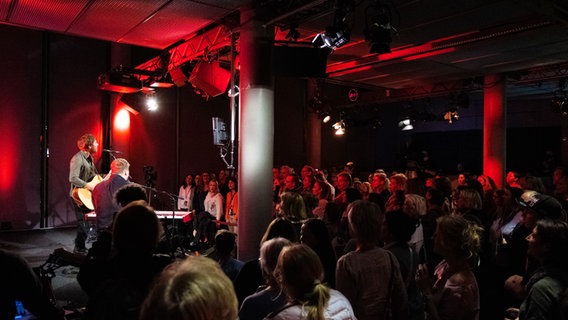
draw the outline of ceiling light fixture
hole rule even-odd
[[[398,125],[402,132],[403,131],[409,131],[414,129],[414,128],[412,124],[413,121],[409,118],[404,118],[406,119],[401,120]]]
[[[345,133],[346,126],[344,121],[342,120],[341,120],[332,125],[335,131],[335,135],[344,135]]]
[[[342,0],[338,5],[335,11],[333,23],[331,26],[326,27],[325,32],[317,34],[315,38],[312,41],[313,47],[322,48],[328,47],[334,50],[344,45],[350,41],[351,29],[348,22],[350,18],[350,13],[355,9],[355,2],[348,0]]]
[[[149,111],[156,111],[158,108],[159,107],[156,96],[153,92],[152,94],[148,94],[146,97],[146,106]]]
[[[377,2],[376,4],[369,5],[365,10],[365,28],[363,32],[366,40],[370,45],[370,53],[384,54],[385,53],[391,53],[390,44],[392,41],[391,31],[396,29],[392,25],[392,16],[391,11],[388,7]]]

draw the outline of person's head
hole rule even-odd
[[[208,182],[208,192],[215,194],[219,192],[218,183],[216,180],[212,180]]]
[[[302,220],[307,218],[306,207],[303,198],[299,193],[293,192],[284,192],[281,196],[281,202],[280,209],[282,214],[286,217],[293,220]]]
[[[211,176],[209,172],[204,172],[201,174],[201,178],[205,187],[206,188],[207,188],[209,183],[211,179]]]
[[[284,180],[289,174],[293,174],[294,173],[294,169],[287,165],[284,165],[280,167],[280,180]]]
[[[117,174],[122,176],[126,178],[127,179],[129,175],[129,169],[130,165],[128,161],[126,159],[122,158],[117,158],[112,161],[110,165],[112,175],[113,174]]]
[[[165,270],[149,293],[141,308],[140,320],[147,320],[162,319],[166,320],[181,319],[204,320],[232,320],[237,319],[238,303],[232,282],[221,269],[217,262],[207,257],[201,256],[190,256],[183,261],[172,265]]]
[[[184,180],[184,186],[195,186],[195,183],[194,178],[192,174],[187,174]]]
[[[113,246],[120,254],[151,254],[156,246],[162,234],[162,226],[152,207],[148,206],[146,202],[142,200],[138,200],[130,203],[119,211],[115,219],[113,227]]]
[[[265,242],[271,239],[279,237],[285,238],[293,242],[298,242],[298,235],[296,229],[291,221],[287,219],[283,218],[278,218],[271,221],[266,230],[261,240],[261,246]]]
[[[315,177],[311,176],[306,176],[302,178],[302,181],[303,189],[307,191],[311,191],[314,184],[316,180],[315,181]]]
[[[460,258],[470,260],[476,258],[479,252],[481,244],[481,238],[480,234],[482,229],[464,218],[456,215],[446,215],[437,218],[437,226],[434,238],[434,251],[445,258]]]
[[[286,293],[289,299],[302,305],[307,314],[307,319],[324,319],[323,314],[329,300],[330,294],[330,290],[322,281],[324,277],[324,272],[322,264],[316,253],[308,246],[299,244],[290,246],[283,249],[280,254],[278,260],[274,273],[277,280]]]
[[[299,177],[295,174],[289,174],[285,177],[284,182],[284,186],[286,191],[291,191],[296,190],[300,183]]]
[[[526,191],[521,196],[519,203],[523,209],[523,222],[526,227],[532,230],[536,225],[538,220],[544,219],[546,218],[556,220],[565,220],[566,214],[561,204],[553,197],[546,195],[540,194],[534,191]]]
[[[310,177],[314,177],[315,176],[315,172],[314,168],[308,165],[305,165],[301,170],[301,174],[302,178],[306,177],[306,176]]]
[[[347,188],[351,187],[352,183],[352,179],[350,174],[346,172],[341,172],[343,173],[339,173],[337,177],[337,187],[340,192],[342,192],[346,190]]]
[[[319,252],[322,247],[327,244],[331,243],[329,232],[324,221],[316,218],[311,218],[302,224],[300,235],[300,242],[309,246],[314,250]]]
[[[279,180],[279,169],[277,168],[273,168],[272,170],[273,180]]]
[[[319,199],[324,199],[329,201],[333,200],[331,198],[331,188],[327,182],[321,180],[317,180],[314,184],[314,186],[312,189],[312,193]]]
[[[403,212],[409,216],[414,219],[418,219],[426,214],[427,210],[426,199],[420,195],[414,194],[406,194],[405,199],[403,205]]]
[[[539,177],[532,176],[526,175],[528,176],[525,176],[522,182],[522,188],[525,190],[532,190],[542,194],[546,192],[546,187],[545,187],[543,182],[542,181]]]
[[[362,182],[359,186],[359,190],[361,194],[368,194],[372,192],[371,184],[369,182],[365,181],[366,182]]]
[[[443,193],[439,190],[434,188],[431,188],[426,191],[426,194],[425,199],[427,200],[427,204],[430,206],[434,205],[435,206],[441,207],[444,203],[446,199]]]
[[[217,232],[215,239],[215,247],[220,257],[226,258],[231,256],[234,249],[236,245],[236,234],[228,230],[222,229]]]
[[[277,237],[266,241],[261,245],[260,252],[260,265],[262,273],[267,282],[268,285],[273,287],[278,285],[278,284],[274,276],[274,270],[276,267],[279,255],[282,249],[293,244],[290,240],[281,237]]]
[[[195,183],[195,185],[199,187],[203,187],[203,182],[202,178],[200,174],[196,174],[194,179]]]
[[[224,182],[227,177],[228,177],[228,173],[227,170],[223,169],[222,168],[219,172],[218,176],[218,180]]]
[[[568,262],[568,258],[566,258],[566,252],[568,252],[568,226],[567,222],[546,218],[538,220],[531,233],[526,239],[528,242],[528,248],[527,253],[540,261],[546,266],[553,267],[566,267],[566,262]]]
[[[518,172],[514,171],[509,171],[506,176],[506,183],[509,185],[518,185],[520,177],[520,175]]]
[[[358,189],[351,187],[346,189],[345,188],[346,199],[347,203],[351,203],[357,200],[361,200],[362,199],[362,195],[360,191]]]
[[[458,186],[462,186],[467,184],[467,176],[466,178],[465,174],[461,173],[460,175],[459,173],[457,180]]]
[[[482,209],[483,204],[481,196],[478,191],[472,188],[465,187],[467,188],[459,188],[457,193],[455,195],[456,206],[456,210],[463,212],[469,210],[478,210]]]
[[[140,200],[147,201],[147,197],[145,189],[141,186],[137,184],[131,183],[121,187],[116,191],[114,195],[115,201],[118,204],[122,207],[124,207],[130,203],[134,201]]]
[[[97,152],[98,151],[98,147],[99,145],[94,135],[90,134],[83,134],[77,141],[77,146],[79,150],[88,152],[89,154],[93,154]]]
[[[372,189],[377,191],[379,192],[383,190],[388,190],[390,187],[390,181],[387,176],[386,173],[382,172],[377,172],[379,173],[374,173],[373,176],[371,184]]]
[[[386,237],[385,241],[391,241],[405,243],[409,241],[416,229],[417,221],[406,214],[400,210],[394,210],[396,211],[391,211],[385,214],[385,222],[386,230],[382,234]]]
[[[350,211],[348,213],[348,219],[351,232],[358,243],[368,245],[377,243],[377,240],[380,239],[380,222],[381,210],[379,206],[375,203],[363,200],[359,200],[352,203]]]
[[[404,174],[400,173],[398,173],[391,176],[390,181],[390,191],[393,193],[399,190],[404,191],[406,188],[406,184],[407,178]]]
[[[478,181],[481,185],[483,189],[483,191],[496,190],[497,188],[495,183],[491,177],[486,175],[479,175],[477,179]]]
[[[229,190],[233,190],[238,191],[238,182],[236,177],[229,177],[228,179],[227,177],[228,185]]]

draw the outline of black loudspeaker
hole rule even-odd
[[[221,67],[220,66],[218,61],[208,62],[201,61],[195,66],[190,76],[189,81],[196,88],[204,92],[209,96],[214,97],[224,93],[226,91],[231,78],[231,72]]]
[[[329,48],[294,47],[284,46],[274,46],[272,52],[272,69],[274,76],[287,77],[321,78],[326,77],[327,58],[330,52],[331,52]]]
[[[182,69],[178,67],[174,67],[169,71],[171,79],[177,87],[181,87],[185,85],[187,82],[187,77],[184,73]]]

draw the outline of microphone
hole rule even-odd
[[[113,154],[111,153],[122,154],[122,153],[123,152],[114,150],[106,149],[102,149],[103,152],[107,152]]]

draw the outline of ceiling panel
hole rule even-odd
[[[135,43],[145,46],[155,48],[162,49],[189,36],[212,22],[217,20],[225,16],[233,10],[190,1],[177,0],[172,2],[166,6],[149,19],[136,28],[125,34],[121,41],[127,43]]]
[[[99,0],[93,2],[89,8],[83,15],[79,16],[76,22],[69,28],[68,32],[94,38],[117,42],[122,36],[141,23],[168,2],[168,0]]]
[[[16,3],[12,12],[6,17],[7,22],[19,25],[29,26],[30,27],[60,32],[64,32],[82,10],[87,4],[88,0],[52,0],[48,1],[40,0],[12,0],[13,3]]]

